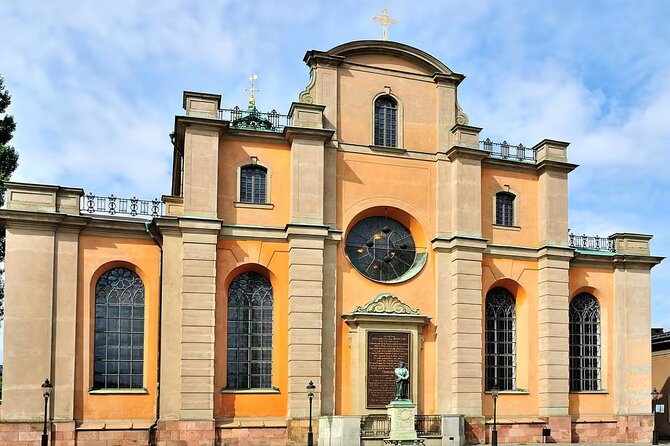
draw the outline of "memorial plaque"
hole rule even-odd
[[[394,332],[367,332],[367,385],[366,394],[367,408],[385,408],[395,397],[396,386],[394,369],[398,367],[399,361],[404,361],[411,374],[415,372],[410,363],[410,333]],[[408,393],[411,395],[411,385]]]

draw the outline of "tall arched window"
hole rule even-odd
[[[273,291],[270,282],[262,275],[256,272],[244,272],[231,281],[228,291],[227,342],[227,388],[235,389],[272,388]]]
[[[398,131],[397,127],[398,115],[398,106],[396,100],[389,96],[381,96],[375,100],[374,107],[374,145],[388,147],[397,147],[397,137]]]
[[[485,323],[485,390],[491,390],[496,384],[500,390],[511,390],[515,389],[516,367],[515,322],[516,318],[515,305],[515,297],[506,289],[499,286],[488,291],[486,298]]]
[[[245,203],[265,204],[267,199],[267,195],[266,191],[267,183],[266,179],[267,175],[267,169],[257,165],[248,165],[241,168],[240,185],[240,202]]]
[[[145,294],[143,282],[136,273],[126,268],[118,267],[107,271],[97,280],[95,292],[94,362],[93,389],[143,389],[144,331],[144,318]]]
[[[597,299],[589,293],[580,293],[572,299],[569,309],[569,335],[570,391],[592,391],[601,389],[600,362],[600,309]]]
[[[507,192],[498,192],[496,195],[496,225],[513,226],[514,224],[514,202],[515,198],[514,194]]]

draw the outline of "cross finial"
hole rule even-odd
[[[256,74],[252,74],[249,78],[250,82],[250,88],[244,90],[250,92],[249,104],[254,107],[256,103],[254,93],[261,90],[255,88],[254,85],[255,79],[256,81],[258,77]]]
[[[384,8],[379,16],[373,17],[373,21],[379,23],[382,27],[382,40],[388,40],[388,25],[394,25],[398,22],[396,20],[390,17],[386,9]]]

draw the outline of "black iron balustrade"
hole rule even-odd
[[[365,415],[361,417],[360,426],[360,438],[388,438],[391,427],[390,417],[388,415],[380,414],[372,414],[370,415]]]
[[[164,215],[163,209],[164,203],[156,198],[153,200],[142,200],[135,197],[131,198],[123,198],[112,195],[106,196],[96,196],[92,192],[82,197],[80,211],[92,214],[97,214],[120,215],[135,217],[158,217]]]
[[[418,437],[441,437],[442,433],[442,417],[439,415],[415,415],[415,428]]]
[[[289,116],[278,113],[275,109],[269,112],[261,112],[257,110],[255,106],[251,106],[245,110],[237,106],[231,109],[219,109],[219,119],[230,121],[230,128],[271,132],[282,132],[285,126],[289,125]]]
[[[536,150],[530,147],[526,147],[522,144],[512,145],[504,141],[501,143],[493,142],[488,137],[485,141],[479,141],[480,149],[487,151],[490,157],[495,158],[527,163],[536,163]]]
[[[568,237],[568,243],[569,247],[576,249],[595,251],[615,252],[614,240],[610,238],[595,236],[579,235],[569,232]]]

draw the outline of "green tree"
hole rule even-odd
[[[5,87],[3,78],[0,75],[0,117],[0,157],[0,206],[4,205],[5,201],[5,182],[9,180],[12,174],[16,169],[18,165],[18,154],[14,148],[8,144],[13,136],[16,126],[13,116],[5,113],[11,102],[11,96]],[[4,266],[0,269],[0,323],[4,315]],[[5,229],[2,225],[0,228],[0,261],[4,265],[5,251]]]

